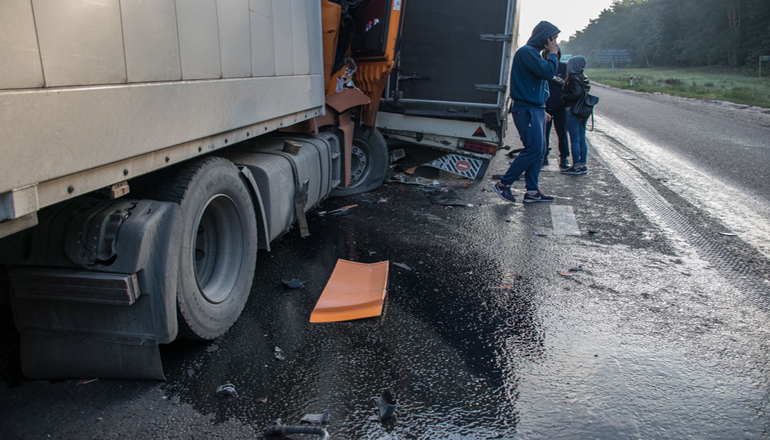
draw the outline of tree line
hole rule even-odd
[[[757,68],[759,56],[770,55],[770,0],[616,0],[610,8],[606,9],[583,29],[561,44],[563,54],[584,55],[591,66],[600,67],[597,60],[602,50],[627,50],[631,56],[631,67],[683,67],[720,66]]]

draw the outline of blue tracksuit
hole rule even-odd
[[[560,32],[558,28],[549,22],[541,21],[535,28],[526,45],[518,49],[514,56],[511,77],[511,96],[514,102],[511,112],[524,148],[501,179],[502,184],[510,185],[524,172],[527,190],[537,190],[540,170],[546,149],[545,138],[545,103],[548,97],[548,88],[547,81],[555,76],[558,66],[557,53],[551,54],[545,61],[540,53],[549,38]]]

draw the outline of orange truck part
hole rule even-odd
[[[389,261],[369,264],[360,263],[339,259],[310,317],[310,322],[315,323],[347,321],[372,317],[381,315],[386,295],[389,267]]]

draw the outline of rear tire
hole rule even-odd
[[[234,164],[223,158],[211,157],[192,162],[159,186],[154,195],[156,199],[178,203],[183,214],[182,239],[179,261],[177,288],[177,303],[179,315],[179,338],[211,340],[225,333],[236,321],[246,304],[253,281],[257,255],[257,227],[255,211],[250,194]]]
[[[388,165],[388,151],[386,141],[378,130],[371,131],[366,127],[358,125],[354,129],[353,142],[353,152],[351,156],[351,179],[348,188],[341,187],[332,191],[332,196],[346,196],[364,193],[379,187],[384,180]]]

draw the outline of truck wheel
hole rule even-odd
[[[211,340],[225,333],[238,318],[247,301],[253,280],[257,255],[257,228],[255,210],[248,190],[233,163],[223,158],[211,157],[196,161],[186,166],[156,191],[156,199],[178,203],[184,215],[181,249],[179,260],[177,292],[177,307],[182,319],[179,320],[179,338]]]
[[[384,180],[388,165],[388,151],[386,141],[377,129],[372,131],[365,127],[357,125],[354,130],[351,160],[351,179],[348,188],[340,187],[332,192],[332,196],[346,196],[360,194],[378,188]]]

